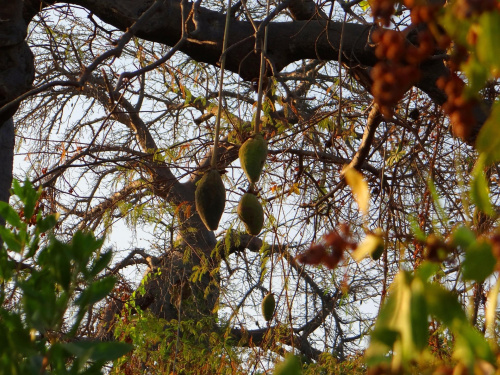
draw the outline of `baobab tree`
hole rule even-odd
[[[167,322],[204,321],[201,331],[228,333],[235,347],[246,347],[258,368],[267,349],[281,355],[285,344],[316,363],[326,351],[339,363],[363,348],[378,305],[387,296],[389,284],[403,263],[415,268],[430,255],[424,251],[425,240],[415,235],[415,228],[424,233],[438,232],[446,238],[457,221],[470,222],[478,234],[490,231],[495,218],[473,212],[459,184],[466,185],[476,160],[473,147],[496,97],[497,82],[490,79],[477,96],[467,96],[460,63],[468,57],[460,44],[450,46],[452,32],[445,19],[453,12],[442,1],[418,2],[363,1],[317,3],[305,0],[274,2],[222,2],[81,0],[65,2],[18,0],[1,2],[0,117],[1,122],[0,199],[8,202],[15,153],[20,156],[16,178],[27,178],[43,189],[40,211],[61,213],[57,236],[70,238],[77,230],[91,230],[100,235],[116,236],[118,224],[149,235],[147,246],[136,238],[129,248],[113,248],[117,260],[105,273],[119,275],[121,281],[105,305],[88,312],[88,326],[81,329],[81,335],[107,340],[128,332],[116,317],[144,311]],[[222,174],[226,192],[225,212],[216,231],[207,228],[196,211],[195,190],[201,178],[212,166]],[[268,157],[259,182],[249,187],[238,160],[238,148],[253,135],[256,128],[268,142]],[[237,218],[236,207],[241,196],[249,189],[258,195],[265,214],[264,228],[258,236],[249,235]],[[461,284],[455,265],[460,256],[456,254],[444,266],[446,278],[463,297],[473,295],[474,324],[481,324],[483,284],[478,283],[472,291]],[[354,261],[349,253],[366,234],[374,233],[380,227],[386,248],[379,260]],[[370,192],[369,207],[361,211],[345,178],[345,167],[361,172]],[[277,311],[268,325],[260,317],[260,300],[269,292],[276,294]],[[454,14],[460,19],[495,11],[495,4],[475,7],[463,0]],[[334,244],[328,263],[310,258],[315,243]],[[132,266],[145,273],[140,288],[124,274]],[[491,182],[498,178],[497,169],[487,170]],[[141,358],[142,366],[153,366],[150,359]],[[164,369],[172,370],[172,362],[165,359]]]

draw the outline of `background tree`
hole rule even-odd
[[[77,229],[91,230],[100,235],[117,236],[125,224],[137,237],[130,246],[114,244],[115,264],[105,270],[121,279],[106,305],[90,309],[79,336],[132,340],[138,348],[127,363],[116,363],[117,371],[143,371],[143,367],[198,370],[206,349],[218,354],[217,360],[204,362],[206,373],[268,368],[275,357],[293,349],[310,361],[344,361],[364,349],[379,304],[387,295],[389,285],[400,268],[413,269],[433,256],[423,234],[436,233],[442,240],[452,233],[456,223],[466,223],[479,235],[494,229],[496,216],[481,213],[466,192],[477,159],[473,146],[497,96],[497,82],[480,53],[476,66],[467,59],[466,48],[476,44],[453,27],[452,16],[468,26],[483,14],[498,16],[495,2],[474,8],[472,2],[458,1],[447,7],[440,1],[427,4],[388,1],[352,2],[318,3],[296,0],[273,3],[268,16],[262,3],[243,1],[237,3],[170,1],[82,1],[66,2],[12,1],[2,7],[2,48],[8,58],[0,62],[2,136],[8,146],[1,149],[2,197],[6,201],[12,166],[12,116],[16,109],[17,178],[27,176],[44,191],[38,209],[62,214],[56,235],[70,239]],[[256,111],[256,89],[261,82],[264,87],[262,130],[270,149],[258,190],[265,213],[265,227],[259,236],[249,236],[235,214],[237,203],[248,186],[238,162],[238,148],[251,134]],[[195,186],[211,164],[218,102],[223,106],[217,165],[223,176],[227,197],[225,213],[217,231],[208,231],[197,214],[194,202]],[[460,278],[461,252],[453,251],[442,265],[442,281],[467,302],[471,296],[472,323],[484,328],[484,296],[489,284],[478,282],[471,286]],[[386,247],[380,259],[357,262],[345,251],[376,229],[381,227]],[[371,192],[369,212],[362,215],[343,174],[346,165],[362,173]],[[223,96],[217,91],[226,12],[231,14]],[[276,296],[278,310],[268,325],[260,316],[260,301],[271,290]],[[434,351],[450,355],[440,340],[443,333],[435,323]],[[313,246],[333,245],[328,256],[314,260]],[[267,42],[262,77],[260,59],[266,26]],[[486,171],[490,182],[497,182],[498,170],[495,165]],[[310,264],[327,263],[320,268],[298,263],[298,259]]]

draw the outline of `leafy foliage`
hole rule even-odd
[[[132,347],[124,342],[101,342],[77,335],[86,312],[109,294],[116,282],[112,276],[98,277],[111,261],[112,252],[101,252],[103,240],[82,232],[76,232],[71,242],[65,243],[58,240],[51,232],[57,224],[57,215],[42,216],[41,212],[34,213],[41,192],[35,190],[27,180],[23,186],[14,180],[14,189],[23,217],[5,202],[0,202],[0,212],[10,226],[1,227],[1,236],[6,245],[0,250],[0,334],[3,340],[0,350],[0,366],[3,374],[31,374],[49,371],[60,374],[100,374],[104,365],[130,351]],[[68,320],[68,313],[73,317]]]
[[[121,341],[130,342],[136,349],[128,355],[121,358],[115,362],[113,373],[120,374],[142,374],[146,369],[155,373],[218,374],[242,374],[246,372],[241,368],[241,362],[233,342],[225,335],[222,329],[218,334],[213,331],[214,323],[210,318],[197,321],[187,320],[180,322],[173,320],[169,322],[157,318],[146,312],[130,308],[127,313],[126,318],[119,323],[115,330],[116,337]]]

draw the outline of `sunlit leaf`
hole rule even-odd
[[[481,158],[479,159],[473,171],[473,178],[471,182],[471,190],[470,192],[472,201],[476,205],[478,209],[489,215],[493,215],[493,209],[490,200],[490,194],[487,180],[485,174],[483,170],[483,165]]]
[[[485,324],[486,332],[488,332],[491,337],[495,338],[496,334],[495,328],[496,314],[498,302],[498,295],[500,292],[500,277],[495,284],[488,293],[486,313],[485,316]]]
[[[368,1],[366,0],[361,1],[358,5],[364,10],[362,11],[367,11],[370,6]]]
[[[485,164],[488,165],[495,162],[500,161],[500,102],[497,101],[493,106],[490,116],[481,128],[476,141],[476,149],[482,153],[482,157],[485,158]]]
[[[379,258],[384,248],[384,243],[383,239],[379,236],[374,234],[368,234],[362,242],[357,246],[356,250],[352,253],[352,257],[358,262],[364,258],[370,256],[372,256],[375,260]]]
[[[483,88],[486,81],[488,79],[489,73],[487,66],[486,66],[476,58],[473,56],[467,60],[468,61],[461,66],[468,79],[468,84],[465,88],[465,96],[468,98],[472,98]]]
[[[500,43],[498,43],[498,37],[500,34],[500,13],[498,12],[491,11],[482,13],[479,19],[479,24],[476,49],[479,60],[488,67],[493,70],[497,70],[500,69],[500,62],[498,57],[500,56]]]
[[[370,195],[368,185],[364,178],[362,174],[353,168],[345,168],[343,171],[344,176],[348,185],[351,187],[352,191],[360,210],[364,215],[368,214]]]

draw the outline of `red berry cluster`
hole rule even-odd
[[[398,0],[371,0],[370,4],[372,11],[372,15],[374,18],[374,22],[384,26],[389,26],[391,17],[395,13],[394,8],[395,4],[399,2]]]
[[[464,82],[454,73],[453,73],[446,77],[441,77],[436,81],[437,86],[445,92],[448,98],[446,103],[443,104],[443,110],[449,115],[453,133],[457,136],[463,139],[468,139],[471,133],[475,120],[472,112],[475,105],[476,104],[474,99],[467,99],[463,94],[463,90],[465,86]]]
[[[411,19],[413,24],[425,23],[429,23],[434,22],[436,16],[438,12],[442,7],[441,5],[430,5],[426,4],[419,0],[404,0],[404,3],[407,8],[411,10]]]
[[[410,66],[401,66],[395,67],[386,62],[380,62],[375,65],[371,73],[371,76],[374,81],[372,88],[372,93],[376,102],[380,107],[381,112],[387,119],[393,116],[393,107],[404,95],[407,90],[418,80],[419,72],[417,68]]]
[[[324,264],[328,269],[333,269],[337,267],[338,263],[342,260],[344,252],[348,249],[354,250],[357,246],[357,243],[349,240],[350,235],[351,236],[349,227],[345,224],[340,227],[342,234],[340,234],[335,230],[332,231],[324,235],[321,242],[311,245],[308,250],[297,256],[297,260],[301,263],[311,265],[315,265]]]
[[[419,80],[420,72],[418,65],[435,51],[435,43],[432,34],[427,30],[422,30],[419,34],[418,38],[419,42],[417,46],[407,43],[403,33],[395,30],[389,30],[379,29],[374,32],[372,36],[373,42],[377,44],[375,54],[381,61],[376,64],[372,70],[371,75],[373,80],[372,93],[377,104],[380,106],[382,114],[386,117],[391,117],[393,113],[393,106],[403,97],[405,93],[413,84]]]

